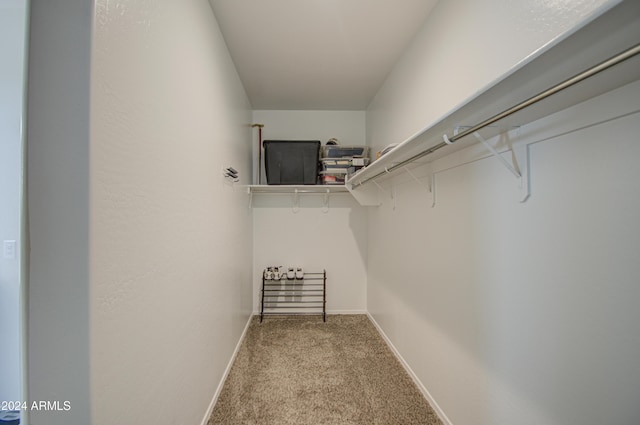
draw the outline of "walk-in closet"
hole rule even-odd
[[[22,424],[162,425],[267,424],[632,425],[640,423],[640,261],[640,2],[633,0],[397,0],[118,0],[30,0],[24,122],[24,242],[20,247],[24,300],[21,322],[24,398],[51,402],[48,409],[17,408]]]

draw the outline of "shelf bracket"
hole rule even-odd
[[[479,141],[490,151],[492,155],[502,163],[516,178],[522,178],[520,171],[516,169],[517,165],[517,161],[515,166],[508,161],[488,142],[477,132],[472,133],[476,138]]]
[[[391,193],[384,189],[377,181],[373,181],[374,185],[378,187],[379,191],[384,192],[382,193],[389,194],[391,197]]]
[[[512,164],[506,159],[487,141],[476,131],[472,134],[489,150],[492,155],[502,163],[509,172],[514,175],[518,182],[518,188],[520,192],[520,198],[519,202],[524,202],[530,197],[529,170],[529,146],[525,145],[511,148],[513,161]]]
[[[435,172],[431,174],[431,199],[432,203],[431,204],[431,208],[434,208],[436,205],[436,178],[436,174]]]
[[[330,190],[326,188],[326,192],[323,196],[323,201],[322,212],[324,213],[328,213],[329,211],[329,204]]]
[[[432,209],[435,205],[435,175],[434,173],[431,173],[431,166],[428,167],[429,173],[429,180],[425,186],[423,182],[413,173],[409,169],[407,166],[402,168],[417,182],[419,186],[427,190],[431,203]]]
[[[393,202],[392,209],[395,210],[396,208],[396,188],[393,184],[390,189],[391,191],[391,197]]]
[[[353,184],[346,184],[347,189],[360,205],[367,206],[380,206],[379,191],[375,185],[358,186],[354,189]]]
[[[523,203],[527,201],[531,194],[530,175],[530,147],[529,143],[524,145],[520,145],[512,149],[513,156],[520,171],[521,176],[518,183],[518,187],[520,195],[519,202]]]
[[[249,200],[248,207],[250,209],[252,209],[253,205],[252,206],[253,196],[253,192],[250,187],[246,187],[246,191],[249,196]]]
[[[292,205],[292,210],[294,214],[297,214],[300,210],[299,204],[300,200],[300,197],[298,189],[295,189],[293,196]]]
[[[379,191],[384,192],[382,193],[388,194],[393,201],[393,209],[395,210],[396,207],[395,192],[394,186],[391,186],[391,189],[388,191],[383,188],[377,181],[373,181],[374,184],[378,187]]]

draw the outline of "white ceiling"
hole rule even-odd
[[[241,79],[254,109],[299,110],[365,110],[395,63],[418,31],[437,0],[210,0],[212,7]]]

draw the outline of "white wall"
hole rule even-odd
[[[369,212],[368,309],[452,424],[610,424],[631,425],[640,421],[636,395],[640,393],[640,372],[636,365],[640,354],[640,311],[635,304],[640,294],[637,254],[640,248],[640,201],[637,134],[640,109],[640,82],[524,127],[512,142],[531,143],[532,197],[524,204],[518,203],[515,180],[499,162],[475,146],[435,162],[438,203],[432,209],[425,192],[411,182],[396,186],[396,210],[387,202]]]
[[[116,2],[97,0],[92,53],[91,124],[91,358],[92,424],[134,423],[139,424],[198,423],[203,419],[251,312],[251,215],[244,192],[224,182],[222,166],[232,166],[240,172],[242,184],[248,184],[251,174],[251,108],[207,1],[200,0]]]
[[[438,160],[431,165],[437,172],[437,204],[432,210],[427,192],[413,181],[402,183],[399,177],[386,184],[396,184],[396,209],[387,198],[381,207],[369,209],[367,308],[452,424],[637,424],[640,420],[636,397],[640,390],[637,360],[640,354],[639,312],[634,303],[640,295],[637,283],[640,269],[635,258],[640,246],[640,230],[636,218],[640,213],[637,159],[640,155],[637,142],[640,84],[634,84],[527,126],[511,136],[512,143],[531,144],[532,196],[525,204],[518,203],[516,185],[506,168],[475,146]],[[503,49],[492,49],[492,61],[485,60],[480,67],[462,62],[466,75],[440,74],[441,91],[437,92],[436,77],[416,65],[422,61],[434,64],[432,72],[443,69],[424,32],[411,53],[397,67],[367,113],[368,139],[373,143],[407,137],[464,99],[460,85],[470,94],[494,77],[483,72],[499,75],[543,41],[519,31],[503,31],[511,36]],[[468,22],[460,1],[438,3],[432,17],[454,27],[450,31],[464,30],[451,22]],[[461,62],[470,51],[481,48],[485,34],[501,34],[500,20],[490,32],[475,32],[466,42],[447,45]],[[564,24],[552,24],[548,37],[599,8],[599,2],[582,2]],[[526,15],[514,15],[509,20],[524,23]],[[454,96],[451,106],[445,103],[444,91]],[[423,123],[416,111],[425,112]],[[425,96],[424,86],[435,96]],[[491,14],[490,2],[482,3]],[[490,16],[483,21],[489,27]]]
[[[6,258],[0,253],[0,336],[2,343],[0,350],[0,400],[22,400],[21,386],[21,325],[19,308],[21,301],[20,273],[21,255],[21,216],[23,163],[22,154],[22,130],[24,85],[25,74],[26,3],[18,0],[1,0],[0,6],[0,55],[3,65],[0,69],[0,247],[5,239],[17,241],[15,258]]]
[[[366,252],[367,216],[366,209],[360,206],[347,194],[332,194],[329,199],[330,207],[327,213],[322,210],[323,195],[301,195],[299,212],[294,212],[292,205],[292,195],[270,195],[254,195],[253,202],[254,252],[254,310],[259,311],[259,290],[263,269],[268,266],[277,265],[296,267],[300,266],[309,271],[327,270],[327,311],[336,313],[361,312],[366,311]],[[253,122],[266,124],[263,130],[263,139],[306,140],[320,140],[324,145],[329,138],[338,138],[342,145],[365,145],[364,111],[254,111]]]
[[[250,181],[250,107],[207,1],[126,2],[96,1],[95,9],[84,1],[69,0],[53,2],[34,0],[31,24],[29,116],[29,190],[31,247],[29,388],[33,400],[71,400],[70,412],[33,412],[32,424],[200,423],[204,418],[251,311],[251,216],[244,193],[222,181],[221,166],[232,166],[240,171],[243,185]]]
[[[544,1],[517,0],[513,1],[493,0],[449,0],[438,2],[412,43],[395,66],[383,85],[367,108],[367,139],[374,152],[389,144],[402,142],[439,119],[493,82],[551,40],[573,29],[579,23],[583,23],[619,1],[615,0]]]

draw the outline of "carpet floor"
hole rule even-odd
[[[317,316],[267,316],[261,325],[257,316],[253,318],[207,425],[224,424],[296,425],[307,424],[362,424],[370,425],[413,424],[442,425],[437,416],[366,315],[328,315],[326,324]]]

